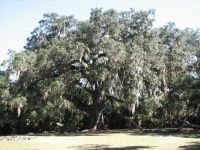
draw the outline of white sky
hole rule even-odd
[[[187,27],[194,28],[192,29],[200,28],[200,0],[0,0],[0,62],[3,60],[9,58],[6,54],[8,49],[12,49],[17,51],[17,52],[21,51],[26,44],[26,39],[30,36],[30,32],[36,27],[39,26],[39,21],[43,19],[43,14],[46,13],[56,12],[60,15],[74,15],[76,19],[81,20],[85,20],[89,19],[90,15],[91,8],[103,8],[104,11],[112,8],[118,11],[127,11],[131,8],[138,10],[147,10],[151,8],[156,9],[156,15],[154,25],[154,27],[159,27],[165,25],[168,21],[175,22],[177,27],[183,29]]]

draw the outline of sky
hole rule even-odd
[[[195,29],[200,28],[200,0],[0,0],[0,62],[8,58],[7,52],[9,48],[10,49],[20,52],[26,44],[26,39],[31,36],[30,32],[34,30],[35,27],[39,26],[39,21],[43,19],[43,13],[50,13],[55,12],[61,15],[66,15],[64,16],[74,15],[76,19],[84,21],[89,19],[91,10],[93,8],[103,8],[103,11],[110,9],[114,9],[119,12],[122,11],[128,11],[131,7],[137,11],[141,10],[156,9],[154,27],[160,27],[170,22],[175,22],[176,26],[181,29],[188,27]]]

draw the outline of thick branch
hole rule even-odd
[[[187,118],[185,118],[182,125],[175,130],[175,131],[179,131],[183,128],[187,127],[200,128],[200,125],[192,124],[187,121]]]
[[[90,113],[91,105],[88,105],[82,102],[81,100],[74,96],[71,98],[71,95],[63,94],[63,97],[66,97],[64,98],[72,102],[73,104],[74,102],[74,106],[75,105],[77,109],[79,109],[88,113],[89,111]]]
[[[139,125],[137,125],[133,119],[129,117],[126,116],[123,118],[128,119],[132,124],[133,122],[133,125],[139,129],[141,131],[143,131],[142,127]]]
[[[113,96],[108,95],[108,96],[105,97],[108,98],[110,100],[112,100],[123,103],[124,101],[117,98]]]
[[[106,106],[104,105],[107,101],[107,99],[105,99],[99,103],[99,110],[101,110]]]
[[[98,58],[102,57],[106,57],[108,55],[105,53],[100,53],[98,56]]]

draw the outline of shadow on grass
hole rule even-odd
[[[99,130],[90,132],[86,132],[68,133],[61,133],[57,132],[45,133],[34,134],[34,133],[28,135],[37,136],[105,136],[111,134],[115,134],[122,133],[133,136],[147,135],[150,136],[172,136],[176,137],[191,138],[200,138],[200,130],[182,130],[178,132],[171,132],[169,131],[171,130],[173,131],[173,129],[150,129],[146,129],[142,132],[136,129],[129,130],[127,129],[120,129],[116,130]]]
[[[200,142],[191,142],[191,144],[190,145],[180,146],[179,148],[183,149],[184,150],[200,150]]]
[[[174,130],[173,129],[147,129],[142,132],[137,132],[137,131],[130,133],[132,132],[128,132],[127,134],[135,136],[134,135],[140,136],[139,135],[159,136],[157,135],[162,136],[172,136],[176,137],[189,138],[200,138],[200,130],[183,130],[176,132],[169,132]]]
[[[66,148],[72,149],[76,149],[81,150],[85,149],[98,150],[103,150],[101,149],[106,150],[128,150],[126,149],[130,150],[145,149],[143,148],[148,149],[153,149],[153,146],[132,146],[116,147],[109,147],[109,145],[105,145],[89,144],[85,144],[87,145],[83,145],[75,146],[68,147]]]
[[[192,130],[190,131],[182,131],[179,133],[177,133],[173,136],[176,136],[186,138],[200,138],[200,130]]]
[[[76,133],[65,133],[55,132],[51,132],[35,133],[30,133],[27,135],[36,136],[106,136],[110,134],[114,134],[121,133],[127,134],[127,135],[140,132],[140,131],[135,130],[121,129],[113,129],[109,130],[107,129],[105,130],[94,130],[80,131]]]

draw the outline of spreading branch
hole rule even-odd
[[[188,122],[187,120],[187,116],[184,120],[182,125],[175,130],[173,131],[175,132],[179,131],[184,128],[186,127],[199,128],[200,128],[200,125],[193,124]]]
[[[116,101],[119,102],[124,103],[124,101],[117,98],[113,96],[109,96],[111,95],[105,97],[108,98],[110,100]]]
[[[65,94],[61,95],[66,98],[64,99],[66,99],[72,102],[73,103],[75,103],[73,104],[77,107],[76,108],[86,112],[89,112],[91,108],[91,105],[88,105],[84,103],[78,98],[74,96],[71,97],[71,95]]]

